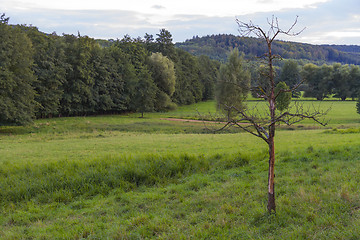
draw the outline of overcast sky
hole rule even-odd
[[[298,14],[299,18],[297,26],[298,31],[305,27],[307,29],[300,35],[286,40],[316,44],[347,44],[360,45],[360,0],[220,0],[216,1],[208,0],[116,0],[63,0],[59,1],[49,0],[0,0],[0,13],[4,12],[10,19],[10,24],[31,24],[38,27],[40,31],[48,33],[55,32],[60,35],[64,33],[76,35],[78,31],[83,35],[87,35],[94,38],[112,39],[121,38],[127,33],[132,37],[143,37],[146,33],[156,35],[162,27],[170,31],[175,42],[183,41],[197,35],[202,36],[221,33],[238,35],[235,18],[245,22],[251,21],[262,26],[266,27],[266,19],[274,15],[278,17],[280,25],[285,29],[291,25]]]

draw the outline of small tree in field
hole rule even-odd
[[[232,51],[230,55],[226,64],[221,65],[220,70],[218,75],[218,79],[216,89],[216,100],[218,109],[227,115],[227,120],[231,119],[232,115],[237,112],[230,106],[234,106],[237,110],[238,109],[244,110],[245,106],[244,102],[246,99],[250,89],[250,72],[244,69],[243,65],[243,57],[239,55],[238,49]]]
[[[233,118],[228,120],[226,126],[236,126],[251,134],[264,140],[268,146],[269,152],[268,185],[268,201],[267,208],[269,213],[276,212],[275,197],[275,184],[274,180],[275,158],[275,143],[274,141],[276,126],[281,123],[291,125],[305,119],[311,119],[322,125],[327,125],[318,119],[326,113],[315,109],[310,112],[310,109],[306,110],[303,106],[296,104],[289,108],[291,95],[303,82],[299,82],[290,88],[283,82],[275,84],[273,60],[278,57],[272,53],[272,43],[280,34],[296,36],[301,32],[295,33],[291,32],[297,22],[297,18],[291,27],[285,31],[280,28],[278,22],[277,18],[274,17],[268,22],[269,28],[266,32],[259,26],[252,23],[246,23],[236,20],[239,27],[239,30],[242,36],[247,36],[253,34],[257,37],[265,40],[267,45],[267,53],[263,54],[266,61],[266,71],[264,75],[264,80],[257,86],[251,89],[260,98],[264,99],[268,104],[268,110],[265,114],[256,109],[238,108],[235,106],[226,106],[237,112]]]

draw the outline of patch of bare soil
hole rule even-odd
[[[199,120],[189,119],[172,118],[160,118],[160,120],[176,121],[187,122],[203,123],[217,123],[226,124],[226,122],[210,121]]]

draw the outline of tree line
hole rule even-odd
[[[320,66],[310,63],[300,66],[293,60],[287,60],[282,67],[277,79],[278,82],[285,82],[289,87],[293,87],[302,80],[304,82],[303,86],[298,90],[304,90],[304,97],[312,97],[318,100],[323,100],[326,98],[331,96],[343,100],[343,101],[350,97],[353,101],[360,95],[360,66],[356,65],[342,65],[339,63],[335,63],[331,65],[325,64]]]
[[[35,118],[41,118],[59,116],[78,116],[109,113],[166,111],[174,108],[178,105],[190,104],[201,101],[214,99],[216,93],[221,93],[226,101],[231,101],[222,92],[231,91],[231,95],[237,95],[235,87],[221,86],[219,82],[224,81],[223,76],[231,77],[225,67],[220,68],[220,62],[203,55],[196,57],[173,44],[171,32],[163,29],[155,36],[147,34],[142,38],[132,38],[128,35],[116,40],[96,40],[87,36],[64,34],[60,37],[56,33],[50,34],[41,33],[35,26],[17,25],[9,25],[4,13],[0,19],[0,124],[22,124],[30,122]],[[325,64],[321,66],[292,60],[287,60],[274,67],[276,82],[283,82],[291,88],[302,79],[306,80],[303,88],[298,90],[305,91],[305,96],[312,97],[321,100],[331,95],[342,99],[358,97],[360,86],[360,70],[358,65]],[[249,70],[249,74],[238,69],[236,74],[244,76],[238,78],[250,78],[251,88],[263,82],[267,67],[261,64],[246,60],[243,54],[242,67]],[[255,41],[255,38],[244,38],[248,41]],[[295,91],[293,97],[298,96]],[[236,64],[232,67],[236,69]]]
[[[31,119],[58,116],[72,116],[127,112],[131,111],[135,112],[164,111],[174,108],[178,105],[189,104],[213,98],[215,82],[220,64],[205,56],[195,57],[183,50],[176,48],[172,42],[172,36],[167,30],[163,29],[154,37],[148,34],[143,38],[132,38],[127,35],[123,38],[115,40],[107,47],[101,47],[96,40],[87,36],[64,34],[60,37],[56,33],[50,34],[41,33],[35,26],[17,25],[8,25],[9,18],[2,14],[0,21],[0,124],[23,124],[33,121]]]
[[[191,39],[187,40],[182,43],[177,43],[176,46],[194,54],[195,55],[206,55],[213,59],[214,59],[224,62],[226,61],[228,52],[235,48],[244,53],[246,59],[253,59],[262,56],[267,49],[266,44],[260,39],[252,37],[240,37],[229,34],[220,34],[216,35],[210,35],[202,37],[195,36]],[[360,64],[360,46],[315,45],[275,40],[272,49],[275,55],[279,55],[285,59],[293,59],[324,63],[333,62],[338,62],[342,64]]]

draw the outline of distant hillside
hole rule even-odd
[[[354,45],[323,45],[321,46],[329,47],[333,48],[339,51],[344,52],[358,54],[360,54],[360,46]]]
[[[228,52],[237,47],[240,51],[245,53],[246,58],[249,58],[261,56],[267,51],[267,47],[263,39],[244,37],[238,37],[233,35],[221,34],[202,37],[195,37],[182,43],[176,43],[176,46],[189,52],[196,56],[201,55],[206,55],[213,59],[224,61],[226,60]],[[307,60],[313,62],[322,62],[327,63],[338,62],[344,64],[355,64],[360,65],[360,46],[330,45],[315,45],[300,43],[281,41],[274,41],[272,50],[275,54],[279,54],[282,58],[289,59]]]

